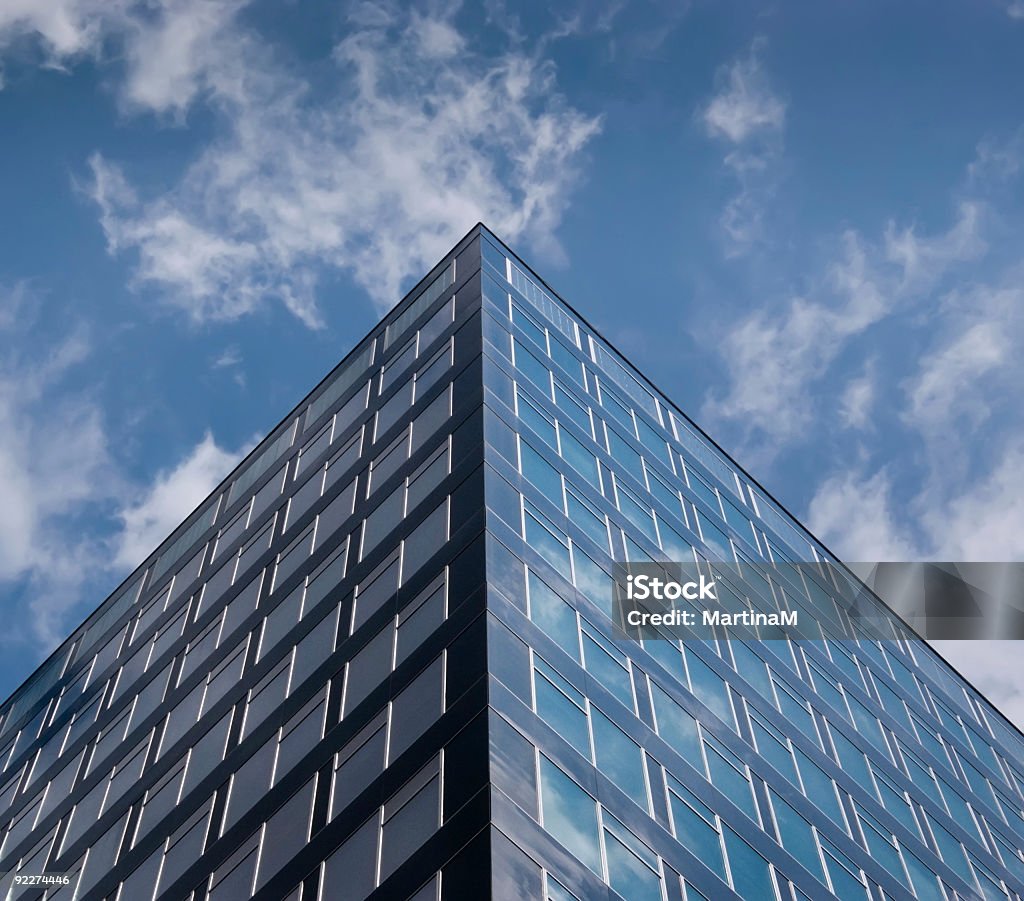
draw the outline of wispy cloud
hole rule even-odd
[[[818,286],[816,299],[800,296],[790,299],[781,312],[763,310],[746,317],[724,337],[722,354],[729,368],[731,385],[725,396],[710,395],[704,409],[709,418],[737,421],[748,435],[757,434],[759,442],[766,437],[779,446],[797,437],[815,414],[812,387],[838,355],[847,340],[859,334],[885,315],[888,303],[870,267],[868,255],[858,236],[849,231],[843,239],[843,256],[833,264]]]
[[[967,181],[970,188],[975,189],[991,186],[1001,187],[1019,174],[1024,163],[1024,126],[1008,137],[1000,138],[989,136],[978,143],[975,158],[968,166]],[[1022,13],[1024,19],[1024,0],[1020,0]]]
[[[830,393],[819,390],[823,379],[850,343],[896,312],[902,312],[922,301],[951,268],[984,254],[977,204],[963,203],[950,229],[931,235],[920,235],[917,229],[888,224],[880,241],[873,243],[851,229],[843,234],[836,257],[814,281],[810,291],[793,297],[767,300],[764,307],[741,319],[722,339],[723,358],[729,370],[730,386],[725,394],[710,393],[704,409],[710,418],[738,424],[748,439],[755,439],[764,459],[800,436],[808,424],[816,418]]]
[[[67,71],[84,58],[116,57],[123,65],[123,76],[119,85],[119,97],[127,109],[139,109],[180,118],[196,95],[212,87],[208,76],[224,64],[218,57],[225,30],[231,25],[237,12],[248,4],[246,0],[34,0],[14,0],[0,5],[0,53],[19,43],[29,46],[46,66]]]
[[[720,68],[716,76],[716,92],[709,102],[699,110],[700,121],[708,135],[725,143],[728,149],[722,163],[738,184],[738,190],[727,202],[719,221],[725,237],[727,254],[740,254],[765,239],[764,208],[776,188],[775,163],[781,152],[787,104],[772,88],[760,60],[765,41],[759,39],[754,41],[747,56]]]
[[[811,532],[849,561],[898,561],[916,559],[917,552],[913,542],[906,536],[904,523],[898,522],[891,505],[891,477],[884,467],[867,478],[851,471],[835,475],[822,482],[809,506],[806,522]]]
[[[720,69],[717,76],[718,90],[702,112],[702,118],[709,135],[725,138],[733,144],[740,144],[757,135],[781,131],[785,122],[786,105],[770,88],[759,57],[763,42],[755,41],[747,57],[739,59]]]
[[[981,236],[983,207],[979,201],[964,201],[959,204],[957,221],[947,232],[927,237],[920,236],[915,225],[899,228],[892,220],[887,225],[884,237],[884,248],[887,261],[900,267],[902,273],[901,292],[924,291],[934,286],[953,264],[979,259],[986,253],[987,245]]]
[[[78,598],[79,587],[104,557],[92,540],[75,529],[75,518],[84,506],[105,504],[117,496],[120,486],[109,450],[101,410],[94,397],[79,385],[78,377],[91,353],[91,342],[84,330],[74,328],[55,337],[44,328],[43,300],[28,286],[24,284],[1,290],[0,308],[9,310],[0,323],[0,340],[7,348],[0,369],[0,477],[4,501],[0,510],[0,583],[20,586],[26,601],[28,627],[39,642],[52,643],[61,632],[63,616]]]
[[[54,333],[48,300],[24,283],[0,290],[0,343],[5,349],[0,361],[0,481],[4,498],[0,510],[0,584],[7,599],[8,624],[0,643],[28,646],[41,658],[53,648],[97,598],[94,592],[117,581],[144,558],[228,472],[242,453],[222,450],[208,433],[179,463],[154,477],[152,484],[137,483],[124,476],[114,453],[108,420],[88,369],[97,352],[87,330],[70,325]]]
[[[840,396],[839,411],[842,422],[850,429],[867,429],[871,422],[871,413],[876,399],[877,385],[876,360],[872,359],[867,362],[862,374],[848,381]]]
[[[553,65],[512,46],[497,55],[483,56],[446,15],[388,7],[355,7],[349,33],[334,49],[335,77],[315,88],[278,61],[272,48],[232,19],[235,4],[215,4],[208,13],[216,26],[201,35],[184,34],[176,13],[163,12],[162,31],[147,38],[160,52],[137,51],[150,70],[130,69],[125,96],[138,107],[180,114],[201,97],[219,115],[219,134],[169,191],[152,195],[132,185],[119,166],[98,153],[92,157],[86,190],[96,203],[111,253],[135,255],[135,284],[156,287],[167,301],[197,320],[233,319],[275,299],[312,328],[324,321],[315,290],[323,272],[348,269],[382,309],[394,303],[411,278],[421,273],[475,222],[482,219],[511,240],[525,239],[552,257],[559,253],[555,232],[579,174],[580,154],[600,128],[600,119],[576,110],[558,93]],[[186,44],[190,48],[183,63],[177,49]]]
[[[151,484],[136,492],[137,497],[123,506],[118,514],[122,527],[116,539],[115,563],[127,570],[137,566],[216,486],[243,456],[244,450],[228,451],[218,446],[208,431],[201,441],[195,445],[179,463],[170,470],[158,472]]]

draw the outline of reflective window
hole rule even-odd
[[[649,808],[643,758],[641,748],[598,709],[591,707],[591,719],[593,727],[596,765],[606,776],[647,812]]]
[[[383,811],[381,843],[380,872],[379,879],[383,881],[440,826],[440,776],[438,759],[436,758],[414,776],[385,803]]]
[[[608,873],[608,882],[618,894],[633,901],[662,901],[663,891],[657,856],[613,816],[605,811],[603,816],[605,847]]]
[[[534,671],[534,694],[537,713],[556,733],[589,760],[591,756],[590,737],[587,718],[585,697],[539,658],[535,658]]]
[[[530,618],[550,637],[572,657],[579,660],[579,643],[575,609],[556,593],[531,570],[528,577]]]
[[[559,768],[542,755],[540,759],[540,786],[542,821],[545,829],[560,842],[576,857],[601,876],[603,870],[598,825],[597,802]]]
[[[726,875],[720,829],[717,816],[679,781],[667,773],[671,816],[676,839],[693,853],[725,881]],[[748,897],[770,897],[753,895]]]

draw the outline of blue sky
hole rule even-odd
[[[249,3],[239,0],[10,0],[0,5],[0,599],[6,618],[0,657],[0,695],[7,695],[64,635],[168,533],[231,467],[472,224],[483,219],[845,559],[1020,559],[1024,550],[1024,417],[1024,266],[1020,259],[1024,149],[1024,1],[761,4],[622,0],[607,4],[518,5]],[[944,644],[953,662],[1011,715],[1024,722],[1014,645]]]

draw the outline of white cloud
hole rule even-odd
[[[223,352],[215,358],[212,364],[213,368],[217,369],[233,367],[239,365],[242,361],[241,353],[238,345],[232,345],[225,348]]]
[[[761,42],[755,41],[748,56],[720,69],[717,76],[718,88],[714,96],[701,113],[705,127],[710,135],[725,138],[735,144],[741,143],[761,132],[777,132],[782,129],[785,121],[786,105],[770,88],[759,58]]]
[[[1024,19],[1024,0],[1012,0],[1006,7],[1006,11],[1009,16],[1014,19]]]
[[[928,491],[938,499],[949,498],[951,487],[980,478],[993,464],[989,454],[1012,434],[1024,428],[1017,399],[1019,386],[1024,378],[1024,358],[1016,351],[1024,341],[1024,272],[1014,267],[998,276],[994,283],[968,283],[939,302],[929,322],[933,328],[924,352],[911,362],[910,374],[902,381],[903,397],[902,421],[922,442],[928,470],[924,478]],[[927,505],[934,508],[939,501],[933,500]]]
[[[1024,128],[1019,128],[1007,138],[999,139],[987,137],[978,143],[975,158],[967,167],[967,184],[974,189],[989,186],[1005,187],[1006,182],[1016,177],[1020,172],[1024,155]],[[1022,11],[1022,18],[1024,18],[1024,0],[1018,0]]]
[[[843,258],[832,265],[820,288],[821,300],[793,297],[781,316],[762,310],[747,317],[723,339],[723,355],[730,369],[731,386],[724,398],[711,397],[705,406],[710,416],[739,421],[745,430],[762,432],[781,442],[791,440],[812,417],[811,390],[813,382],[820,378],[850,337],[857,335],[884,316],[888,305],[869,268],[867,255],[859,239],[853,232],[845,234]]]
[[[75,527],[75,519],[83,507],[107,503],[118,494],[119,482],[111,460],[101,410],[89,391],[80,386],[81,367],[92,352],[88,335],[74,329],[58,338],[49,337],[42,328],[46,321],[40,299],[25,284],[4,292],[0,308],[9,312],[0,319],[0,337],[8,347],[0,367],[0,483],[3,487],[3,503],[0,507],[0,584],[19,585],[28,601],[24,621],[35,639],[48,647],[62,635],[63,617],[78,599],[79,588],[89,574],[101,568],[104,556],[94,542]]]
[[[1020,728],[1024,728],[1024,686],[1020,679],[1020,641],[980,640],[936,640],[929,642],[933,648],[956,668],[1004,714]]]
[[[1020,491],[1024,481],[1024,433],[1018,433],[997,459],[988,472],[969,482],[945,502],[931,503],[922,513],[921,520],[932,536],[934,556],[939,559],[973,561],[1007,561],[1024,560],[1024,494]],[[940,492],[931,491],[925,501]]]
[[[864,479],[851,472],[833,476],[821,484],[810,504],[805,521],[809,530],[843,559],[854,562],[902,560],[916,559],[916,550],[904,535],[904,523],[898,523],[892,507],[890,477],[884,469]]]
[[[993,464],[969,483],[945,486],[935,482],[897,495],[887,467],[867,475],[863,470],[850,470],[834,474],[821,483],[810,503],[805,521],[809,529],[846,561],[906,561],[929,560],[991,562],[1024,560],[1024,498],[1019,490],[1024,481],[1024,434],[1018,432],[995,457]]]
[[[196,97],[205,90],[215,90],[224,86],[211,83],[213,77],[222,78],[224,42],[232,39],[228,33],[238,11],[248,4],[248,0],[164,0],[149,12],[132,17],[125,30],[126,73],[121,96],[127,106],[181,117]]]
[[[0,6],[0,52],[19,42],[37,45],[45,65],[66,70],[84,57],[118,59],[125,68],[119,94],[126,107],[181,116],[197,94],[210,87],[206,78],[221,62],[218,57],[225,30],[248,0],[8,0]]]
[[[467,44],[450,19],[432,14],[375,8],[373,16],[358,14],[353,31],[334,49],[335,76],[327,88],[311,86],[277,62],[270,47],[237,26],[203,38],[201,74],[204,95],[220,116],[221,132],[169,192],[142,201],[117,167],[98,154],[92,158],[89,192],[97,203],[110,252],[137,254],[136,281],[159,287],[168,300],[199,320],[236,318],[275,298],[312,328],[323,321],[315,294],[319,274],[328,268],[350,270],[382,309],[392,306],[412,277],[419,276],[475,222],[482,219],[510,240],[526,239],[555,257],[559,250],[554,234],[577,176],[580,153],[598,131],[601,122],[570,107],[557,91],[553,66],[515,49],[487,59]],[[192,75],[184,89],[172,94],[136,89],[132,96],[155,107],[181,109],[197,95],[198,76]]]
[[[948,345],[925,357],[908,387],[909,409],[904,416],[920,428],[932,430],[945,425],[962,413],[977,427],[988,414],[987,404],[979,392],[967,390],[969,385],[1004,364],[1013,351],[1010,340],[998,322],[987,321],[974,324],[953,339]]]
[[[133,484],[121,474],[113,454],[107,418],[86,366],[93,360],[94,348],[87,333],[71,326],[54,335],[48,302],[25,284],[0,290],[0,339],[6,351],[0,359],[0,483],[4,503],[0,504],[0,587],[4,592],[9,620],[0,644],[25,643],[44,657],[63,638],[104,586],[115,583],[142,560],[224,477],[242,453],[223,451],[208,433],[178,464],[156,475],[151,485]]]
[[[60,66],[81,55],[99,53],[104,35],[122,21],[127,9],[132,3],[121,0],[6,0],[0,6],[0,50],[20,39],[35,37],[41,46],[47,65]]]
[[[849,381],[840,396],[839,413],[841,420],[848,428],[865,429],[870,423],[872,409],[875,402],[876,386],[876,368],[873,361],[869,361],[861,375]]]
[[[887,226],[884,239],[886,260],[901,267],[903,275],[902,290],[922,291],[932,287],[950,267],[957,263],[978,259],[985,254],[987,246],[980,233],[982,209],[980,203],[964,201],[959,205],[957,221],[947,232],[929,237],[919,237],[914,226],[898,229],[892,221]]]
[[[721,67],[716,74],[717,93],[698,113],[706,132],[710,137],[724,140],[729,147],[722,164],[738,184],[738,190],[726,203],[718,222],[724,237],[726,256],[737,256],[766,241],[765,206],[774,195],[776,188],[775,163],[780,154],[787,105],[772,89],[761,64],[759,53],[764,42],[758,38],[752,45],[748,56]]]
[[[946,231],[922,236],[912,227],[899,229],[890,221],[878,246],[852,230],[843,234],[842,252],[805,296],[796,296],[779,305],[760,309],[741,320],[722,340],[723,357],[730,371],[730,388],[724,396],[710,395],[705,407],[709,415],[720,420],[735,420],[749,435],[756,433],[764,455],[799,437],[803,428],[815,418],[824,396],[814,389],[853,340],[893,315],[915,308],[957,264],[978,260],[987,249],[980,232],[978,204],[960,204],[955,222]],[[870,400],[867,382],[855,381],[845,390],[855,392],[840,401],[843,410],[847,402]],[[921,386],[921,405],[941,387],[938,382]],[[961,358],[971,349],[963,348]]]
[[[201,441],[172,469],[159,472],[137,499],[123,507],[118,514],[122,527],[116,542],[115,564],[126,569],[134,569],[202,501],[231,470],[243,456],[244,451],[226,451],[217,445],[208,431]]]

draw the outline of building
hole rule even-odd
[[[703,899],[1007,899],[1024,893],[1024,739],[972,687],[883,610],[884,640],[851,639],[829,630],[844,617],[838,586],[810,575],[773,577],[772,589],[790,603],[831,610],[818,641],[728,639],[726,632],[686,640],[623,637],[610,621],[612,561],[740,559],[782,572],[789,561],[832,561],[822,546],[482,225],[475,227],[3,706],[0,722],[0,870],[45,879],[12,887],[10,897],[123,899],[504,899],[672,901]]]

